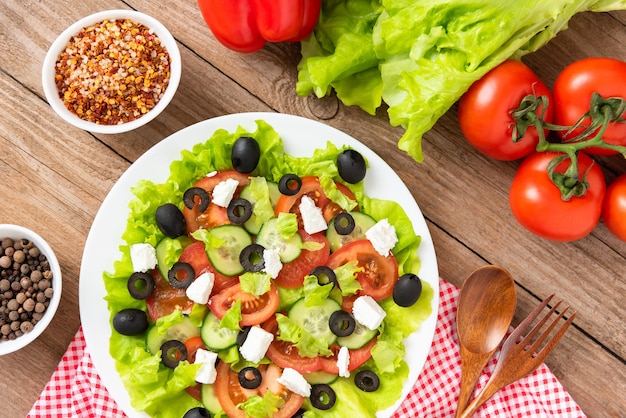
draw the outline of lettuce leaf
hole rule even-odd
[[[297,93],[303,97],[312,92],[318,97],[326,96],[334,89],[344,104],[358,106],[372,115],[383,101],[387,104],[390,124],[406,129],[397,146],[419,162],[423,161],[422,138],[474,82],[506,59],[517,59],[542,47],[560,31],[566,29],[571,16],[584,11],[605,11],[626,9],[626,0],[535,0],[529,1],[449,0],[323,0],[321,16],[313,34],[300,43],[302,58],[298,65]]]

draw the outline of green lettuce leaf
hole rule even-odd
[[[508,58],[517,59],[542,47],[559,32],[565,29],[572,16],[583,11],[605,11],[626,9],[626,0],[562,0],[540,1],[438,0],[324,0],[322,6],[322,13],[313,34],[300,43],[302,58],[298,65],[297,94],[304,96],[312,92],[318,97],[326,96],[334,89],[344,104],[359,106],[372,115],[383,101],[387,104],[390,124],[406,129],[397,145],[417,161],[423,161],[422,138],[475,81]]]

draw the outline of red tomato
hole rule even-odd
[[[270,345],[266,354],[269,359],[281,367],[285,368],[289,367],[294,369],[301,373],[307,373],[320,370],[321,366],[319,356],[315,357],[308,357],[300,356],[298,350],[292,343],[274,338]],[[278,332],[278,323],[274,315],[262,325],[262,328],[276,336]]]
[[[194,242],[184,249],[179,258],[179,262],[185,262],[191,265],[197,277],[207,271],[213,273],[214,277],[214,284],[212,292],[212,295],[219,293],[224,289],[238,283],[238,276],[227,276],[220,273],[214,268],[210,262],[206,253],[204,243],[200,242]]]
[[[580,153],[578,157],[578,168],[580,178],[586,172],[589,186],[584,196],[578,197],[574,196],[568,201],[562,200],[559,188],[553,184],[548,175],[547,168],[550,162],[558,153],[545,152],[532,154],[522,162],[512,182],[509,197],[509,201],[512,212],[521,225],[538,236],[555,241],[572,241],[582,238],[591,232],[599,221],[602,208],[602,203],[606,188],[604,176],[600,167],[586,154]],[[556,172],[563,173],[571,161],[567,159],[556,167]]]
[[[626,62],[609,58],[587,58],[575,62],[569,65],[560,73],[555,81],[553,90],[555,109],[555,123],[560,125],[571,126],[575,124],[581,116],[589,110],[592,94],[596,92],[605,98],[614,97],[626,98]],[[603,136],[603,141],[615,145],[626,146],[626,123],[617,123],[611,122]],[[584,152],[599,155],[614,155],[616,151],[593,147],[586,148]],[[579,129],[568,135],[566,131],[561,131],[561,136],[565,139],[569,139],[583,131]],[[626,111],[621,117],[626,119]],[[588,123],[589,119],[585,120],[584,124]]]
[[[187,314],[191,312],[194,302],[187,297],[184,289],[178,289],[171,286],[168,281],[163,278],[158,269],[154,269],[151,273],[155,281],[155,289],[152,295],[146,299],[148,312],[152,320],[155,321],[159,318],[167,315],[178,309]]]
[[[332,253],[327,264],[330,268],[335,269],[355,259],[363,270],[357,273],[357,278],[362,288],[358,293],[362,295],[368,295],[377,300],[381,300],[391,296],[395,284],[398,278],[398,265],[394,255],[382,256],[376,251],[370,241],[366,239],[361,239],[349,243]]]
[[[314,176],[301,177],[302,185],[298,193],[291,195],[281,195],[277,203],[275,211],[276,215],[282,212],[287,213],[295,213],[298,217],[300,228],[303,228],[299,207],[302,197],[306,195],[311,198],[322,211],[325,220],[328,222],[337,214],[343,210],[325,195],[321,186],[318,178]],[[354,195],[349,188],[341,183],[336,182],[337,188],[349,198],[355,200]]]
[[[301,254],[294,260],[283,265],[279,274],[274,281],[279,286],[286,288],[296,288],[302,286],[305,276],[309,275],[314,268],[318,266],[325,265],[328,260],[330,253],[330,247],[324,233],[318,233],[310,235],[303,230],[298,231],[302,238],[303,242],[316,242],[324,245],[317,251],[302,250]]]
[[[256,389],[246,389],[241,386],[238,379],[238,373],[232,370],[228,363],[220,361],[217,367],[217,376],[214,385],[215,393],[221,406],[228,417],[233,418],[246,418],[245,412],[236,406],[244,402],[251,397],[257,395],[262,397],[268,389],[276,395],[282,398],[284,402],[278,411],[273,414],[273,418],[291,418],[298,410],[304,401],[303,397],[294,393],[278,383],[276,379],[282,375],[282,369],[278,366],[274,364],[266,365],[260,365],[257,369],[261,372],[262,378],[262,384]]]
[[[520,61],[509,60],[499,65],[473,84],[459,101],[458,116],[461,130],[466,139],[476,148],[487,156],[501,160],[515,160],[526,156],[535,151],[538,141],[537,130],[533,127],[529,127],[522,139],[517,142],[512,141],[513,128],[515,121],[510,113],[519,107],[522,100],[526,95],[546,96],[549,101],[544,117],[544,121],[551,122],[553,115],[552,97],[548,88],[532,70]],[[536,114],[541,115],[541,106]]]
[[[184,342],[188,355],[188,361],[192,364],[195,360],[195,356],[198,349],[206,349],[206,347],[200,336],[196,336],[191,338]],[[197,400],[201,400],[201,384],[195,384],[197,385],[186,387],[186,392]]]
[[[359,349],[349,350],[349,359],[348,370],[352,371],[359,367],[364,363],[371,358],[371,351],[377,342],[377,338],[373,338],[372,340]],[[320,356],[321,369],[327,373],[338,374],[339,370],[337,364],[337,357],[340,347],[336,344],[331,347],[334,355],[327,357]]]
[[[242,304],[241,309],[242,318],[240,322],[240,326],[248,326],[261,324],[273,315],[278,307],[279,303],[279,296],[276,287],[272,284],[270,290],[264,294],[258,297],[242,291],[239,283],[229,287],[211,297],[208,304],[210,309],[217,317],[221,319],[229,308],[234,304],[236,300],[241,300]]]
[[[216,226],[230,223],[227,213],[227,209],[211,202],[206,211],[202,212],[198,211],[197,204],[200,198],[195,198],[196,205],[191,209],[183,205],[183,213],[186,223],[188,234],[200,228],[210,229]],[[198,187],[204,189],[208,193],[210,198],[212,198],[212,193],[217,184],[230,178],[237,180],[239,184],[236,194],[246,185],[250,182],[249,176],[238,172],[234,170],[220,171],[216,175],[209,177],[205,176],[196,182],[193,187]]]
[[[610,231],[621,240],[626,241],[626,174],[622,174],[611,183],[607,190],[605,195],[602,216],[604,222]]]

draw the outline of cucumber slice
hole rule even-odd
[[[368,328],[357,322],[355,328],[352,334],[344,337],[338,337],[337,342],[340,346],[344,346],[351,350],[362,348],[378,334],[378,330],[371,330]]]
[[[212,384],[203,384],[201,387],[201,399],[204,406],[212,415],[217,415],[222,409]]]
[[[322,371],[316,371],[304,374],[304,377],[307,382],[312,385],[317,384],[332,384],[340,377],[336,374],[330,373]]]
[[[376,224],[376,221],[370,216],[362,212],[352,211],[348,213],[353,217],[355,224],[354,230],[350,234],[342,235],[337,232],[334,226],[334,219],[330,222],[326,233],[326,237],[329,243],[331,252],[350,242],[365,238],[365,232],[370,228]]]
[[[300,254],[302,250],[302,238],[298,232],[286,240],[282,236],[279,231],[277,226],[278,218],[274,217],[265,222],[256,238],[256,242],[267,249],[274,249],[278,251],[282,263],[287,263],[296,259]]]
[[[219,273],[229,276],[234,276],[243,273],[244,269],[240,261],[240,254],[244,248],[253,243],[249,233],[241,226],[227,224],[215,227],[210,230],[210,234],[215,237],[224,241],[218,248],[207,244],[207,254],[211,263]]]
[[[220,327],[220,319],[211,312],[208,312],[203,322],[200,333],[202,339],[207,348],[213,351],[219,351],[230,347],[236,344],[236,339],[239,331],[237,331],[226,328]]]
[[[157,354],[160,350],[161,345],[165,342],[171,340],[177,340],[183,343],[189,339],[200,335],[200,329],[196,326],[193,323],[188,317],[184,316],[180,322],[173,325],[166,330],[165,333],[161,333],[157,332],[157,327],[153,325],[148,331],[146,337],[146,345],[151,354]]]
[[[249,220],[244,223],[243,225],[249,233],[256,235],[258,234],[262,226],[269,218],[259,218],[255,211],[257,205],[262,204],[268,205],[268,201],[266,200],[259,203],[259,199],[254,195],[252,184],[247,184],[241,191],[239,197],[248,200],[253,206],[253,212]],[[276,183],[268,181],[263,178],[267,186],[266,195],[269,199],[269,204],[271,208],[265,206],[264,210],[268,210],[271,209],[272,217],[278,200],[281,194],[278,189],[278,185]]]
[[[156,253],[157,264],[159,271],[164,278],[167,279],[169,271],[175,262],[177,262],[182,250],[192,242],[188,236],[181,236],[174,238],[165,236],[164,238],[159,241],[155,249]]]
[[[329,319],[333,312],[341,309],[341,305],[333,299],[326,299],[322,305],[306,306],[304,297],[296,302],[288,312],[288,316],[316,339],[324,339],[330,345],[337,340],[337,336],[331,331],[329,324]]]

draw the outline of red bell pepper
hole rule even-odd
[[[321,6],[321,0],[198,0],[199,7],[205,21],[218,41],[230,49],[240,52],[247,53],[259,50],[268,42],[296,42],[302,40],[312,32],[316,25],[319,17]]]

